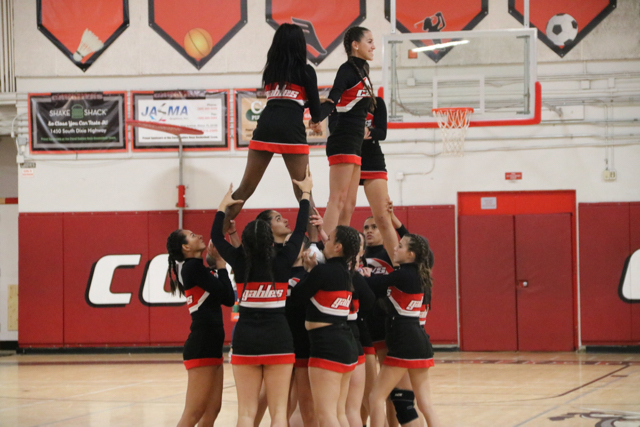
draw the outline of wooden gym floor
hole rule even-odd
[[[444,426],[510,426],[572,426],[640,426],[640,354],[528,353],[488,353],[442,352],[436,354],[436,365],[431,371],[433,401]],[[20,355],[10,354],[0,358],[0,426],[175,426],[183,410],[187,376],[179,354],[87,355]],[[225,363],[223,406],[216,426],[235,426],[237,404],[235,387],[230,365]],[[268,414],[260,425],[268,426]]]

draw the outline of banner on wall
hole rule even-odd
[[[128,0],[102,0],[98,2],[82,0],[37,0],[37,24],[40,31],[79,68],[86,71],[129,25]]]
[[[366,17],[366,0],[329,0],[321,2],[310,2],[286,0],[266,0],[266,20],[275,30],[283,23],[297,24],[302,27],[307,44],[307,59],[317,66],[337,47],[342,45],[344,34],[349,27],[356,26],[363,22]]]
[[[472,30],[488,13],[488,0],[433,0],[426,2],[418,2],[411,0],[396,0],[396,29],[402,33],[438,32]],[[436,63],[455,47],[447,47],[440,49],[423,52]],[[416,46],[420,47],[449,42],[451,39],[439,39],[420,41],[412,41]],[[390,23],[390,0],[385,0],[385,17]]]
[[[582,2],[578,2],[571,0],[538,0],[530,3],[530,26],[538,28],[538,38],[559,56],[563,57],[612,12],[617,7],[617,0],[593,0]],[[523,11],[524,7],[524,0],[509,0],[509,13],[524,25]]]
[[[189,62],[198,69],[205,65],[226,43],[234,37],[247,22],[247,0],[183,0],[179,2],[172,0],[149,0],[149,24],[157,33]]]
[[[228,91],[189,90],[185,91],[143,92],[133,93],[133,116],[135,120],[155,122],[199,129],[203,131],[203,135],[181,135],[183,147],[198,148],[227,147]],[[163,148],[178,148],[178,140],[176,136],[166,133],[143,128],[133,128],[134,149]]]
[[[126,142],[124,130],[124,92],[120,93],[69,93],[33,95],[29,95],[30,117],[30,136],[31,148],[32,152],[45,151],[69,151],[122,150],[126,148]]]
[[[236,146],[243,148],[248,147],[262,110],[266,107],[267,99],[264,90],[252,89],[235,90],[237,133],[237,141]],[[320,134],[316,134],[309,128],[308,123],[311,118],[309,111],[305,108],[304,115],[304,123],[307,135],[307,141],[310,146],[321,146],[326,144],[328,135],[328,118],[321,123],[322,131]],[[327,97],[331,88],[319,88],[319,93],[320,97]]]

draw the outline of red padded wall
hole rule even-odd
[[[434,254],[432,307],[429,312],[425,329],[430,336],[432,342],[438,344],[458,344],[457,325],[456,286],[455,251],[455,206],[413,206],[406,209],[408,218],[405,224],[409,231],[426,237]]]
[[[496,215],[494,216],[459,216],[459,251],[461,331],[461,349],[468,351],[517,351],[517,336],[515,272],[514,235],[513,215]]]
[[[110,290],[114,293],[133,293],[130,304],[118,307],[91,307],[85,297],[92,266],[103,256],[111,254],[141,254],[141,265],[148,259],[148,216],[146,212],[140,213],[128,212],[124,213],[66,213],[64,217],[64,345],[149,345],[149,309],[140,302],[138,296],[144,268],[140,266],[133,268],[116,268]]]
[[[188,333],[191,320],[186,304],[181,306],[149,306],[149,341],[152,345],[175,346],[183,345]],[[148,212],[148,258],[141,261],[139,269],[146,265],[157,255],[166,253],[166,243],[168,235],[178,227],[178,215],[176,211]],[[190,229],[189,216],[185,214],[184,223],[184,228]],[[170,291],[168,278],[165,282],[165,290]],[[202,237],[208,243],[207,233]],[[194,227],[194,231],[201,233],[202,231]],[[142,289],[142,282],[139,287]]]
[[[20,214],[20,346],[115,346],[182,345],[188,334],[190,319],[186,306],[148,306],[142,302],[140,294],[148,263],[158,254],[165,253],[166,238],[171,231],[177,228],[177,215],[176,211],[154,212],[57,213],[45,214]],[[408,228],[429,238],[436,254],[437,264],[434,270],[437,280],[433,310],[427,323],[434,343],[456,343],[455,275],[451,273],[455,268],[454,249],[454,208],[449,207],[428,207],[396,208],[396,214]],[[139,264],[130,268],[119,268],[115,270],[110,290],[115,293],[132,293],[130,304],[115,307],[93,306],[87,302],[87,292],[93,265],[104,256],[136,254],[141,255]],[[184,227],[202,235],[207,242],[215,210],[184,211]],[[236,219],[239,232],[262,210],[244,210]],[[357,208],[351,223],[359,230],[370,213],[369,208]],[[229,321],[231,309],[223,306],[223,318],[225,322],[226,342],[230,342],[233,323]],[[295,224],[297,209],[277,209],[290,223],[292,229]]]
[[[631,327],[632,304],[625,303],[619,297],[618,292],[619,282],[625,259],[630,255],[630,218],[629,203],[601,203],[597,204],[579,204],[579,211],[581,313],[582,323],[582,344],[609,344],[629,342],[632,338]]]
[[[63,298],[64,294],[63,257],[63,214],[32,214],[20,213],[19,219],[19,338],[21,347],[58,345],[63,342]]]
[[[632,254],[640,249],[640,203],[630,203],[630,254]],[[632,339],[635,343],[640,342],[640,303],[635,303],[631,305],[632,315],[632,322],[631,329]]]
[[[528,286],[517,286],[518,351],[570,351],[574,349],[573,300],[573,288],[571,214],[537,214],[535,215],[515,215],[515,226],[516,280],[521,283],[526,281]]]

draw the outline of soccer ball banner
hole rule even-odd
[[[586,0],[582,1],[566,0],[538,0],[530,2],[530,25],[538,28],[538,38],[562,58],[574,47],[609,14],[616,8],[616,0]],[[520,23],[524,23],[523,13],[524,7],[524,0],[509,0],[509,13],[517,19]]]

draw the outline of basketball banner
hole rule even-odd
[[[553,51],[561,57],[563,57],[616,8],[617,0],[588,0],[577,2],[573,0],[538,0],[530,3],[530,26],[538,28],[538,38],[543,42]],[[517,19],[520,23],[524,23],[523,11],[524,7],[524,0],[509,0],[509,13]]]
[[[472,30],[488,13],[488,0],[433,0],[426,2],[418,2],[411,0],[396,0],[396,27],[399,32],[404,33],[438,32]],[[423,52],[436,63],[454,48],[452,46]],[[420,41],[412,41],[416,46],[421,47],[431,46],[452,41],[450,39],[439,39]],[[390,0],[385,0],[385,17],[391,23]]]
[[[79,0],[37,0],[37,24],[40,31],[79,68],[86,71],[129,25],[128,0],[102,0],[98,2]]]
[[[126,149],[126,140],[124,130],[124,92],[115,93],[81,93],[29,95],[29,101],[30,113],[29,118],[31,151],[69,151],[122,150]]]
[[[267,102],[266,94],[264,90],[254,89],[240,89],[235,91],[237,130],[236,148],[247,148],[251,140],[259,118],[261,113],[266,106]],[[319,134],[314,133],[308,126],[311,116],[308,109],[304,110],[304,122],[309,146],[321,146],[326,144],[328,136],[328,119],[321,121],[322,132]],[[330,88],[327,87],[323,88],[319,88],[319,94],[321,98],[328,96]]]
[[[228,104],[228,91],[189,90],[189,91],[133,92],[133,120],[153,122],[193,128],[203,131],[203,135],[181,135],[182,144],[186,148],[210,148],[215,147],[224,148],[228,147],[227,138]],[[165,148],[174,149],[178,147],[178,140],[176,136],[163,132],[142,128],[133,128],[134,149]]]
[[[149,24],[158,34],[187,60],[198,69],[204,66],[247,22],[247,0],[185,0],[178,2],[174,0],[149,0]]]
[[[305,2],[293,0],[266,0],[266,20],[275,30],[283,23],[295,24],[302,27],[307,44],[307,59],[318,66],[337,47],[342,45],[344,34],[348,28],[359,25],[366,17],[366,0],[328,0],[321,2]]]

